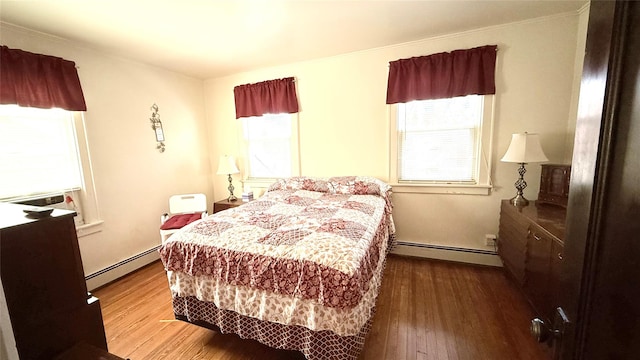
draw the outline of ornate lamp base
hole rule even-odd
[[[519,166],[518,172],[520,176],[518,180],[514,184],[517,190],[517,195],[511,199],[510,198],[510,203],[515,206],[528,206],[529,202],[523,195],[523,190],[527,187],[527,183],[524,179],[524,175],[526,172],[525,163],[520,163],[520,168]]]
[[[229,186],[228,188],[230,195],[228,198],[228,201],[236,201],[237,199],[237,198],[233,193],[234,187],[232,184],[232,177],[230,173],[228,176]]]
[[[514,197],[510,199],[510,203],[515,206],[520,207],[527,206],[529,203],[529,201],[523,196],[519,194]]]

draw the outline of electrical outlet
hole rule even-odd
[[[494,246],[496,241],[497,236],[494,234],[485,234],[485,245],[488,246]]]

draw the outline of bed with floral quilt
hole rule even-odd
[[[309,359],[357,359],[371,325],[387,253],[393,244],[395,231],[392,215],[391,189],[388,184],[371,177],[337,177],[325,179],[296,177],[276,181],[259,199],[212,215],[187,225],[164,242],[159,251],[166,270],[173,299],[173,308],[177,319],[258,341],[270,347],[300,351]]]

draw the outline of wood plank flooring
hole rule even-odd
[[[523,296],[503,274],[502,269],[396,256],[391,255],[388,259],[375,317],[360,360],[392,359],[397,360],[475,360],[479,359],[498,360],[543,360],[549,358],[544,346],[536,344],[528,332],[528,324],[533,315]],[[93,292],[100,300],[109,350],[113,354],[133,360],[160,359],[208,359],[212,360],[271,359],[305,359],[300,352],[271,349],[255,341],[242,339],[232,334],[225,335],[193,325],[174,320],[166,275],[160,262],[156,262]]]

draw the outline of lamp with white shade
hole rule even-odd
[[[514,184],[517,190],[517,194],[514,198],[510,199],[510,203],[515,206],[526,206],[529,202],[523,195],[523,191],[527,186],[524,176],[526,172],[525,163],[545,162],[549,160],[544,153],[541,146],[538,134],[525,133],[520,133],[512,134],[511,142],[507,151],[501,160],[504,162],[511,162],[520,164],[518,171],[520,177]]]
[[[228,188],[230,195],[228,198],[228,201],[236,201],[237,197],[233,193],[234,187],[232,183],[232,174],[236,174],[240,172],[236,165],[235,159],[233,156],[221,155],[219,161],[219,166],[217,172],[218,175],[228,175],[229,184]]]

